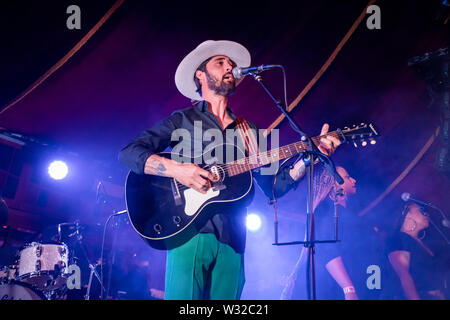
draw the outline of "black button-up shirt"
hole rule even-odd
[[[189,149],[193,157],[201,155],[203,150],[212,141],[203,141],[203,134],[198,134],[198,126],[201,125],[201,130],[218,129],[223,132],[224,143],[226,139],[226,135],[215,115],[210,112],[206,101],[201,101],[198,105],[173,112],[170,116],[160,121],[143,132],[121,150],[119,154],[119,160],[131,170],[138,174],[144,174],[144,168],[147,157],[173,147]],[[199,231],[203,233],[214,233],[218,240],[231,246],[239,253],[243,253],[245,248],[246,229],[245,220],[247,207],[230,202],[215,207],[215,212]],[[253,170],[253,176],[263,191],[271,199],[274,192],[277,197],[283,195],[291,188],[297,186],[296,182],[290,177],[288,167],[283,167],[277,175],[275,187],[273,185],[274,175],[262,175],[259,170]],[[190,134],[190,140],[173,141],[172,133],[177,129],[186,129]],[[236,130],[236,117],[230,108],[226,108],[230,116],[234,120],[226,129]],[[247,197],[246,205],[250,202],[254,194],[253,186]],[[252,123],[248,122],[251,129],[258,130],[257,126]],[[193,131],[197,125],[197,132]]]

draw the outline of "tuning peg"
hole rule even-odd
[[[367,146],[367,141],[364,141],[364,139],[361,143],[361,144],[363,147]]]
[[[354,141],[353,140],[353,144],[356,149],[358,146],[356,142]]]
[[[375,145],[376,144],[376,140],[372,139],[371,139],[370,143],[371,145]]]

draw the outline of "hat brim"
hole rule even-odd
[[[177,69],[175,75],[175,81],[177,89],[185,96],[193,100],[202,100],[202,98],[198,92],[194,79],[195,72],[201,63],[214,56],[221,55],[227,56],[235,63],[237,67],[246,67],[250,66],[251,58],[249,51],[245,47],[238,43],[226,40],[212,41],[214,40],[209,40],[202,43],[182,60]]]

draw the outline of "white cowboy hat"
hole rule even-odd
[[[199,45],[182,60],[177,69],[175,75],[175,81],[177,89],[185,96],[193,100],[203,100],[197,90],[194,80],[194,74],[201,63],[210,58],[217,55],[223,55],[228,57],[236,63],[237,67],[249,67],[250,65],[251,59],[249,51],[242,45],[233,41],[223,40],[216,41],[212,40],[208,40],[203,42]]]

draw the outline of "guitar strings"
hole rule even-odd
[[[227,166],[235,166],[233,165],[246,166],[256,164],[258,164],[257,160],[259,155],[259,158],[262,153],[254,155],[225,164],[219,164],[213,165],[223,170],[225,177],[230,176],[229,172],[230,168]],[[280,154],[280,150],[284,148],[284,149],[289,148],[290,151],[292,146],[299,143],[304,149],[305,143],[300,141],[290,144],[289,144],[279,148],[266,151],[266,158],[268,158],[268,154],[272,154],[274,152]],[[329,136],[330,135],[334,137],[339,138],[338,132],[334,131],[329,133],[319,136],[311,138],[315,144],[320,139],[325,136]],[[191,188],[179,182],[175,179],[173,179],[176,184],[178,189],[181,190],[189,189]],[[203,169],[210,167],[212,165],[206,164]],[[251,168],[244,168],[248,169],[240,173],[253,169]],[[251,163],[250,160],[254,160],[255,162]],[[243,162],[245,163],[239,163],[239,161]],[[272,158],[272,155],[269,156]]]

